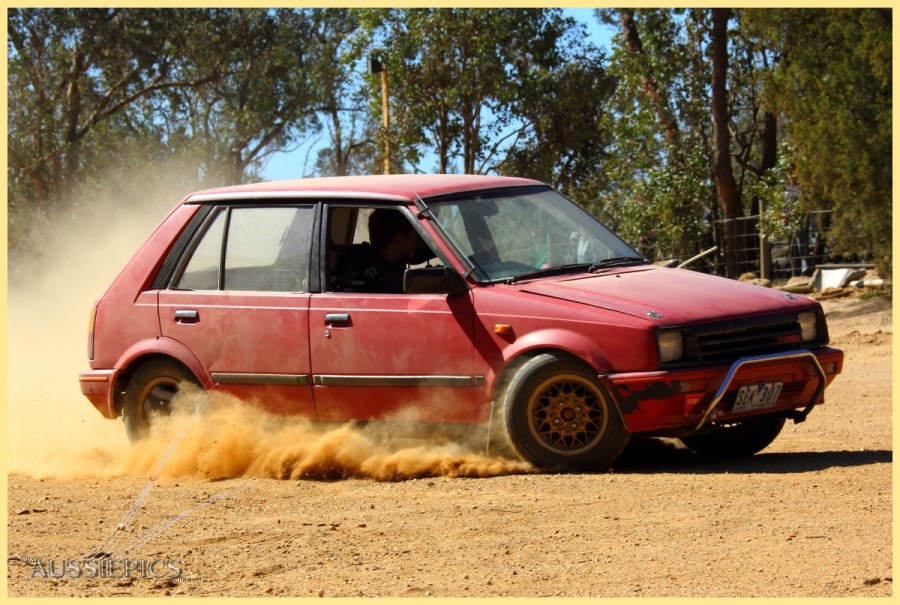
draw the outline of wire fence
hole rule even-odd
[[[713,221],[713,241],[716,248],[713,252],[699,259],[690,267],[720,275],[726,275],[726,259],[733,255],[737,270],[732,275],[751,273],[774,280],[784,280],[799,276],[811,276],[817,265],[845,260],[845,258],[836,258],[829,246],[829,236],[832,224],[830,210],[818,210],[801,215],[792,228],[779,229],[779,234],[772,237],[760,237],[760,221],[758,215]],[[865,260],[866,252],[854,260]]]

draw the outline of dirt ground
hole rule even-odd
[[[35,445],[43,453],[41,464],[13,463],[8,478],[8,595],[13,596],[416,596],[712,597],[719,596],[883,597],[892,595],[892,311],[888,297],[824,300],[833,343],[847,353],[844,371],[805,423],[788,425],[775,443],[757,456],[737,462],[709,461],[664,441],[636,440],[612,471],[598,474],[544,475],[446,450],[409,449],[406,454],[430,459],[431,472],[415,466],[401,482],[359,478],[336,480],[308,471],[303,479],[273,479],[236,468],[202,473],[183,472],[149,482],[160,457],[148,456],[141,465],[116,466],[112,458],[125,456],[121,424],[92,417],[62,425],[52,439]],[[73,375],[66,375],[72,408],[82,409]],[[379,454],[402,477],[404,462]],[[17,433],[14,402],[10,414],[11,449]],[[21,403],[38,409],[45,404],[37,394]],[[112,432],[98,437],[88,431],[95,423]],[[110,557],[84,560],[83,555],[100,552]],[[198,447],[197,461],[215,444]],[[10,379],[18,377],[11,353]]]

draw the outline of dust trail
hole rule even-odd
[[[161,457],[168,451],[173,441],[183,435],[159,473],[161,478],[192,477],[219,479],[241,477],[330,480],[352,478],[367,478],[383,482],[425,477],[483,477],[504,474],[531,472],[531,467],[523,462],[485,456],[460,443],[452,442],[442,444],[426,441],[414,446],[404,446],[385,438],[381,428],[365,428],[349,425],[326,428],[303,419],[281,417],[264,412],[256,405],[239,401],[220,393],[212,393],[206,411],[194,415],[178,412],[158,424],[151,436],[140,442],[108,468],[110,474],[154,474]]]

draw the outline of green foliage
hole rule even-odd
[[[880,263],[883,270],[889,272],[891,263],[892,118],[891,48],[891,11],[886,9],[841,9],[837,10],[771,9],[746,11],[741,18],[742,29],[770,51],[771,60],[759,81],[761,102],[779,116],[780,136],[778,182],[771,185],[774,190],[796,189],[796,214],[812,210],[831,210],[833,219],[828,242],[833,253],[864,256]]]
[[[323,128],[328,131],[329,143],[318,150],[315,165],[315,174],[333,176],[380,172],[382,167],[378,163],[380,132],[380,116],[375,116],[370,109],[369,90],[361,73],[364,69],[363,60],[366,50],[365,36],[360,23],[360,10],[314,9],[312,12],[317,52],[308,65],[319,97],[318,117]]]
[[[11,244],[15,249],[17,228],[22,221],[45,220],[57,209],[69,205],[75,187],[87,192],[92,185],[102,188],[108,172],[132,171],[128,162],[165,162],[175,157],[194,166],[194,186],[239,182],[252,174],[261,160],[312,127],[313,97],[308,78],[300,77],[307,62],[303,50],[313,47],[304,11],[271,10],[114,9],[13,9],[8,12],[9,47],[8,191]],[[136,157],[124,155],[137,149]]]
[[[318,99],[315,79],[309,76],[317,48],[308,11],[283,9],[239,11],[216,9],[197,14],[199,34],[205,42],[197,43],[188,67],[198,80],[205,73],[216,73],[217,77],[193,87],[190,94],[182,97],[183,119],[192,147],[200,161],[199,169],[205,185],[236,184],[251,176],[264,158],[318,127],[314,112]]]
[[[613,101],[614,114],[606,119],[614,136],[603,169],[610,185],[605,201],[606,211],[625,238],[651,258],[690,257],[709,245],[709,229],[703,214],[716,205],[712,180],[708,83],[710,79],[703,34],[707,28],[702,11],[654,10],[629,11],[633,26],[631,43],[624,26],[614,39],[614,49],[608,70],[619,81]],[[599,11],[598,16],[610,24],[620,24],[622,15],[613,11]]]
[[[652,258],[689,257],[713,245],[708,221],[724,214],[717,190],[712,105],[712,11],[704,8],[597,10],[597,18],[618,31],[608,52],[588,44],[585,28],[557,9],[53,9],[8,10],[8,191],[10,250],[18,248],[22,232],[73,206],[76,193],[110,189],[110,174],[133,175],[137,164],[190,188],[255,179],[268,155],[328,137],[309,164],[318,175],[382,171],[381,76],[367,73],[365,61],[374,54],[387,66],[389,75],[391,164],[394,171],[493,172],[534,177],[550,183],[589,210]],[[866,255],[891,265],[892,113],[892,15],[889,9],[734,9],[728,22],[727,116],[731,163],[744,215],[764,209],[762,229],[768,237],[788,238],[805,210],[831,209],[830,248],[837,253]]]
[[[363,11],[362,21],[370,51],[387,66],[390,82],[391,140],[396,157],[394,163],[417,167],[428,151],[436,156],[437,165],[425,167],[425,171],[481,173],[491,171],[524,173],[562,184],[584,179],[573,174],[589,172],[583,164],[597,161],[586,156],[602,149],[595,141],[601,136],[595,125],[611,85],[602,70],[602,55],[582,42],[585,33],[556,9],[376,9]],[[381,97],[375,76],[369,81],[374,100]],[[585,124],[570,119],[575,112],[584,117]],[[380,104],[373,102],[372,111],[380,115]],[[573,168],[562,173],[566,164]]]
[[[606,188],[600,170],[607,157],[610,133],[603,123],[616,82],[604,69],[605,56],[600,49],[584,43],[584,30],[562,21],[553,21],[551,34],[544,45],[537,45],[528,52],[518,56],[508,79],[509,89],[516,92],[510,103],[511,119],[522,124],[515,132],[517,139],[508,149],[496,170],[508,174],[523,174],[550,183],[573,200],[587,206]]]
[[[785,25],[783,43],[785,58],[774,71],[771,82],[775,104],[785,117],[788,144],[804,208],[827,208],[835,210],[831,246],[835,252],[848,253],[869,250],[888,268],[891,262],[892,154],[891,11],[887,9],[863,9],[859,10],[786,10],[775,13]]]

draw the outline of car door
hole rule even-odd
[[[214,386],[275,412],[316,418],[311,389],[308,337],[309,318],[308,259],[316,206],[284,204],[269,206],[224,206],[214,209],[194,240],[168,288],[159,292],[159,310],[162,335],[185,345],[211,375]]]
[[[365,216],[372,208],[332,205],[329,209],[324,241],[323,292],[312,294],[310,302],[310,343],[314,398],[320,419],[332,421],[400,420],[445,423],[484,421],[484,411],[475,399],[484,377],[473,375],[473,306],[470,292],[457,295],[349,292],[340,290],[338,274],[347,263],[337,257],[366,239]],[[415,224],[412,213],[402,211],[406,219]],[[420,238],[425,231],[416,228]],[[430,264],[442,263],[436,257]]]

